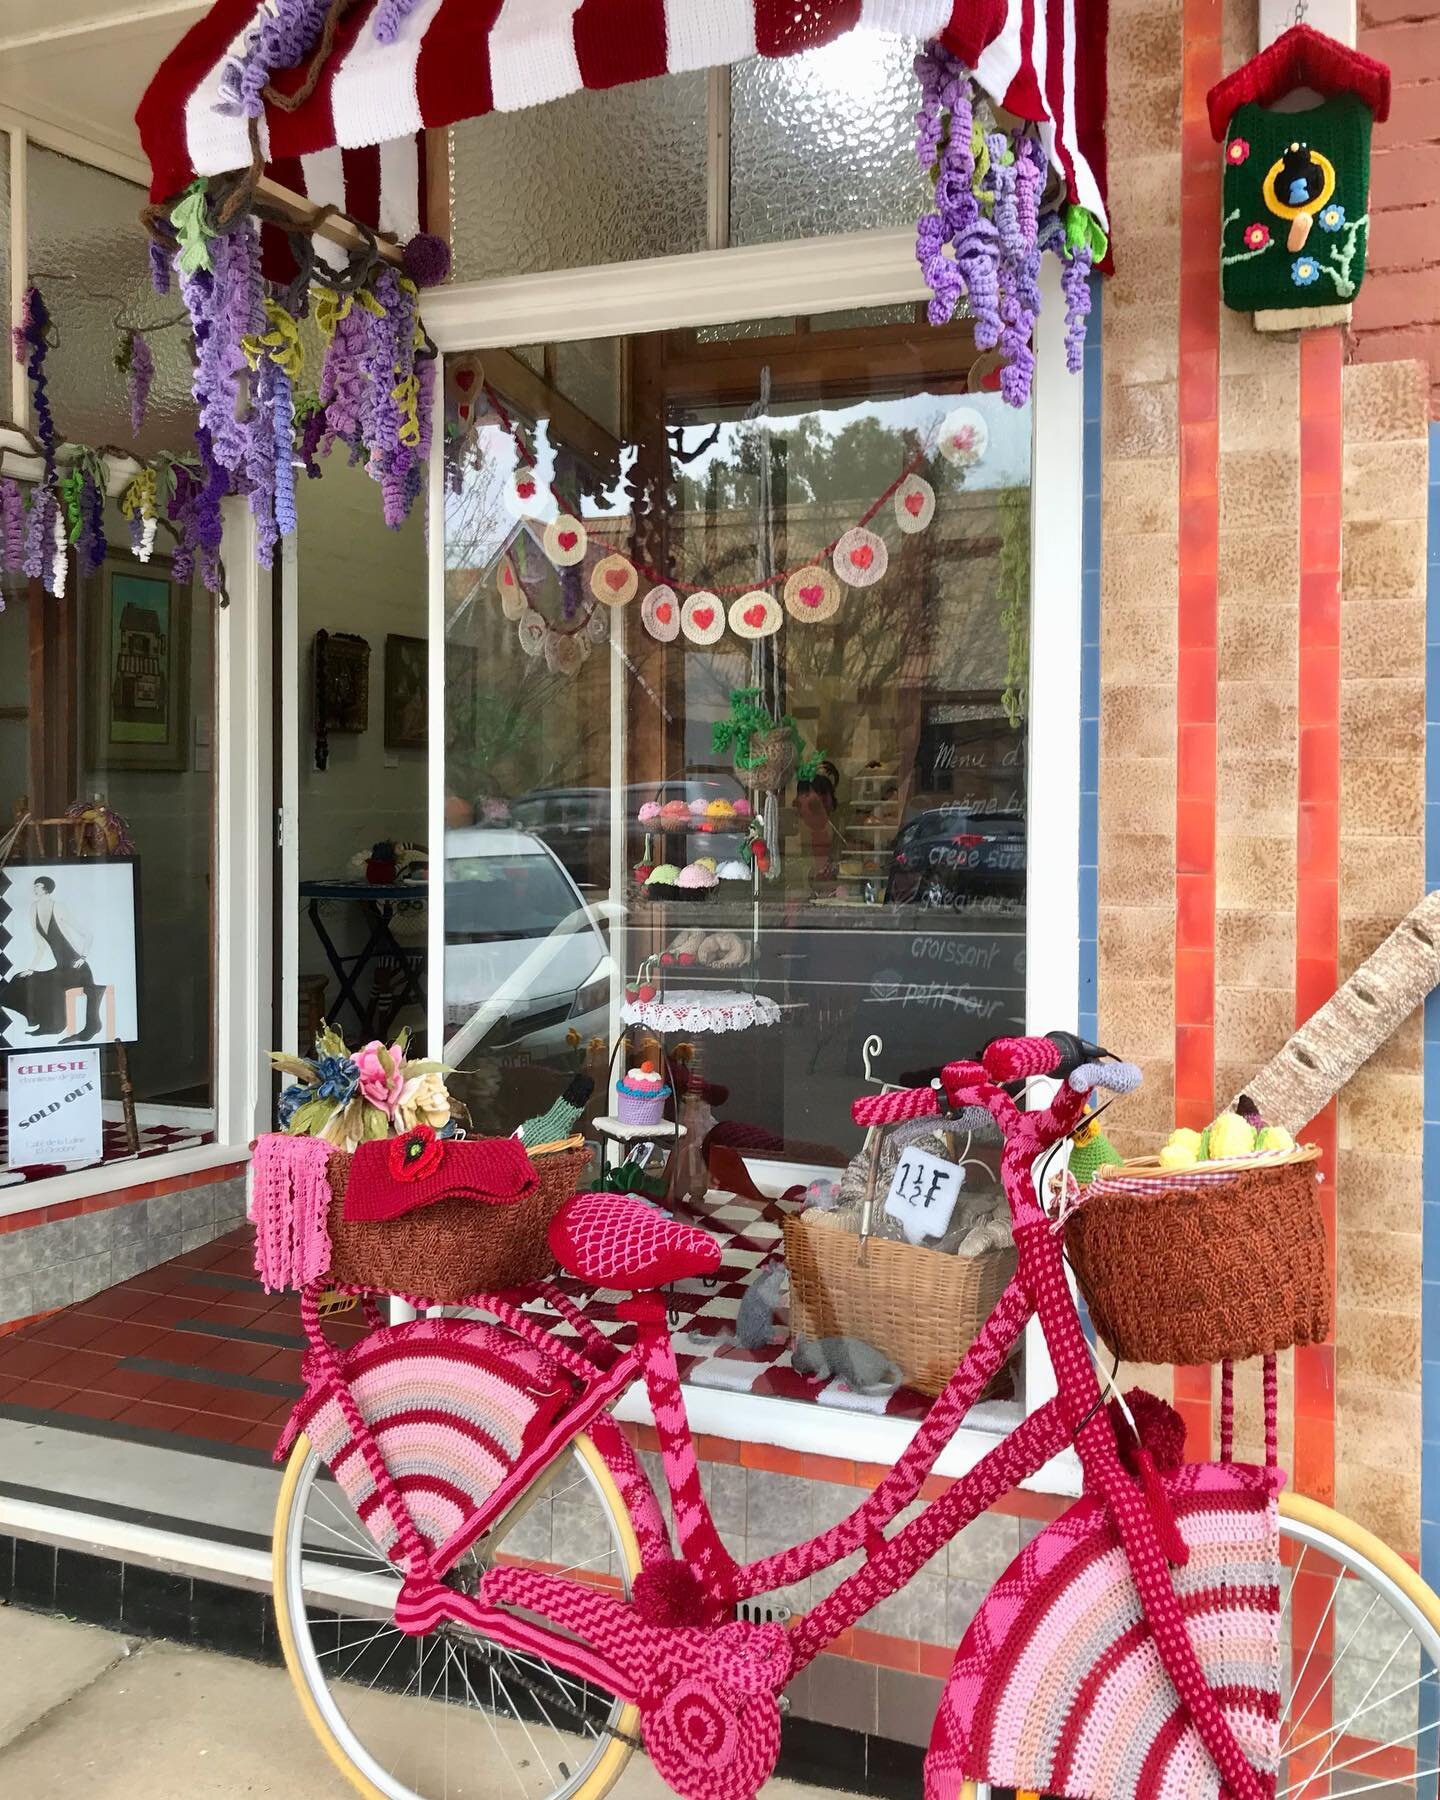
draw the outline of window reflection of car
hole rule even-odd
[[[479,1049],[488,1055],[519,1052],[541,1061],[565,1049],[567,1031],[602,1037],[608,1035],[610,958],[598,924],[560,859],[536,835],[508,829],[464,828],[445,833],[445,1002],[447,1039],[467,1038],[466,1050]]]
[[[885,897],[888,903],[934,908],[1010,910],[1024,901],[1026,873],[1026,827],[1023,813],[944,806],[926,810],[905,824],[895,838]]]
[[[510,812],[516,826],[535,835],[551,849],[581,890],[609,889],[612,794],[608,787],[538,789],[513,801]],[[658,803],[727,800],[733,803],[745,793],[732,775],[629,784],[623,791],[627,836],[626,866],[638,861],[646,829],[638,820],[640,807],[651,800]],[[710,853],[721,859],[737,855],[740,833],[665,833],[666,859],[682,863]]]

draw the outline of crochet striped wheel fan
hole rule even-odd
[[[978,1610],[959,1648],[938,1714],[926,1764],[925,1800],[958,1800],[965,1777],[1080,1800],[1108,1800],[1121,1793],[1157,1800],[1216,1800],[1219,1774],[1165,1671],[1114,1526],[1101,1502],[1087,1497],[1071,1508],[1027,1545]],[[1277,1478],[1260,1467],[1194,1462],[1163,1477],[1190,1559],[1171,1573],[1195,1653],[1235,1739],[1270,1792],[1278,1762],[1279,1672],[1279,1564]]]
[[[547,1428],[562,1403],[565,1388],[548,1359],[496,1326],[466,1321],[422,1319],[371,1334],[340,1360],[342,1376],[419,1534],[433,1553],[454,1536]],[[364,1435],[352,1433],[333,1387],[313,1384],[291,1419],[274,1454],[282,1461],[302,1430],[332,1472],[357,1515],[387,1555],[398,1556],[400,1535],[371,1469]],[[307,1382],[319,1375],[306,1361]]]

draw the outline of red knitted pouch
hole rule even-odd
[[[346,1221],[371,1223],[390,1220],[445,1199],[464,1198],[488,1204],[512,1205],[536,1191],[538,1175],[519,1139],[441,1139],[429,1126],[421,1125],[403,1136],[364,1143],[355,1150],[346,1188],[343,1215]]]

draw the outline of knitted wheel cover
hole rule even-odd
[[[705,1647],[695,1673],[681,1678],[654,1708],[645,1710],[642,1727],[645,1745],[660,1775],[682,1800],[751,1800],[772,1774],[778,1756],[781,1726],[776,1694],[789,1677],[791,1657],[787,1635],[779,1625],[736,1622],[718,1629]]]

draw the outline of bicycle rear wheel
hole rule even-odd
[[[599,1800],[614,1783],[633,1751],[639,1711],[539,1659],[512,1652],[449,1623],[420,1638],[408,1638],[392,1624],[401,1573],[380,1551],[302,1434],[287,1464],[276,1513],[273,1552],[275,1609],[284,1658],[309,1721],[334,1764],[367,1800]],[[470,1592],[496,1560],[533,1561],[627,1594],[641,1559],[628,1512],[605,1463],[588,1438],[581,1435],[518,1499],[446,1580]]]
[[[1440,1775],[1440,1599],[1401,1557],[1362,1527],[1314,1501],[1284,1493],[1280,1499],[1282,1560],[1280,1769],[1275,1800],[1343,1800],[1362,1794],[1435,1796]]]

